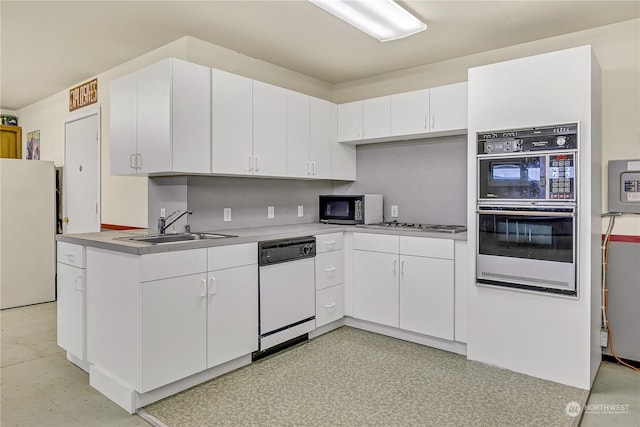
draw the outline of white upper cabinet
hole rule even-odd
[[[309,97],[310,117],[309,158],[312,178],[324,179],[331,178],[331,146],[337,143],[334,133],[335,123],[336,123],[335,116],[336,112],[335,105],[325,100],[313,97]]]
[[[388,137],[390,134],[390,96],[385,96],[366,100],[352,102],[338,105],[338,141],[342,142],[366,139],[368,140],[372,139]]]
[[[429,103],[429,88],[421,90],[391,95],[390,97],[391,125],[391,136],[398,136],[424,133],[429,131],[430,118]]]
[[[372,139],[386,137],[390,136],[390,97],[387,96],[369,99],[363,101],[363,139]]]
[[[462,134],[466,132],[467,124],[467,82],[397,94],[338,105],[338,142],[364,143],[412,139],[434,136]]]
[[[210,68],[172,58],[168,58],[131,74],[111,82],[110,106],[111,146],[111,174],[152,174],[172,172],[191,173],[210,173],[209,157],[210,149]]]
[[[443,132],[467,129],[467,98],[467,82],[431,88],[430,92],[430,107],[431,115],[430,132]]]
[[[310,96],[294,91],[286,90],[286,142],[287,176],[292,177],[311,177],[310,147]]]
[[[212,173],[248,175],[253,174],[253,81],[248,78],[219,70],[213,68],[212,75]]]
[[[253,85],[253,174],[263,176],[286,176],[286,137],[287,133],[286,124],[286,89],[254,80]]]
[[[137,173],[135,165],[137,153],[137,73],[133,73],[111,81],[110,86],[110,169],[112,175],[132,175]]]

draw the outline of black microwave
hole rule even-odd
[[[364,195],[319,195],[319,219],[321,223],[354,225],[357,224],[371,224],[383,221],[383,195],[366,194]]]

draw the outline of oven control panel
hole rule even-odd
[[[529,128],[504,130],[500,131],[480,132],[477,135],[477,150],[478,155],[491,155],[512,153],[541,151],[564,150],[576,150],[578,147],[578,123],[558,125]]]
[[[573,154],[558,154],[549,156],[549,165],[548,169],[549,183],[549,198],[553,200],[573,200],[575,197],[575,159]]]

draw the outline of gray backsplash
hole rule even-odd
[[[334,192],[338,194],[384,194],[384,220],[389,221],[397,219],[391,217],[391,205],[397,205],[399,213],[397,220],[403,222],[409,222],[466,225],[467,135],[452,136],[413,141],[406,141],[361,145],[357,147],[357,181],[350,183],[335,183]]]
[[[318,222],[318,194],[359,194],[368,193],[384,195],[385,220],[391,220],[390,205],[399,205],[398,221],[447,224],[466,224],[466,135],[421,140],[361,145],[357,147],[357,182],[321,181],[257,178],[197,176],[179,177],[158,177],[149,179],[149,227],[155,227],[161,208],[165,208],[167,215],[178,209],[188,209],[194,212],[188,219],[193,231],[201,231]],[[223,208],[231,208],[232,222],[223,222]],[[267,219],[267,206],[275,206],[275,219]],[[186,221],[181,219],[171,231],[181,231]],[[303,205],[304,217],[297,217],[298,205]]]

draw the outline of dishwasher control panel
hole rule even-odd
[[[316,253],[316,246],[315,237],[311,236],[297,238],[283,239],[259,242],[258,247],[258,253],[259,265],[264,265],[276,263],[292,261],[305,258],[315,257]]]

